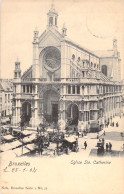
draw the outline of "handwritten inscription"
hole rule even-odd
[[[23,173],[27,172],[32,173],[36,173],[37,169],[35,166],[31,166],[30,162],[25,162],[27,161],[21,162],[14,162],[10,161],[7,166],[6,165],[4,169],[3,167],[3,172],[7,173],[8,172],[14,173],[23,172]]]

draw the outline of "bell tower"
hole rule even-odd
[[[52,28],[56,28],[57,30],[58,26],[57,27],[58,19],[58,13],[56,12],[54,4],[52,2],[51,7],[51,8],[47,14],[47,27],[48,29]]]

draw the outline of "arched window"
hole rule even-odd
[[[107,76],[107,66],[106,65],[102,65],[102,73]]]
[[[57,27],[57,17],[55,17],[55,24]]]
[[[50,17],[49,20],[49,25],[53,25],[53,17]]]
[[[80,57],[78,57],[78,62],[80,62]]]
[[[93,63],[91,61],[91,69],[93,67]]]
[[[68,94],[71,94],[71,87],[72,86],[68,85]]]
[[[73,53],[72,58],[73,61],[75,59],[75,55]]]

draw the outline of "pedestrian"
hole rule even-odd
[[[109,143],[109,151],[111,151],[112,147],[112,145],[110,141]]]
[[[97,132],[97,139],[99,139],[99,132]]]
[[[105,130],[104,132],[104,137],[105,135]]]
[[[106,151],[108,151],[108,147],[109,147],[108,143],[106,143]]]
[[[86,151],[87,146],[87,142],[85,140],[84,145]]]
[[[37,131],[39,135],[39,126],[37,126]]]
[[[77,134],[77,135],[79,139],[79,135],[80,135],[78,131]]]

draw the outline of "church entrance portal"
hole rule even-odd
[[[22,105],[22,113],[21,117],[22,121],[23,122],[28,125],[29,125],[29,123],[31,116],[31,104],[28,102],[24,102]]]
[[[58,120],[58,104],[52,104],[52,120],[55,122],[59,121]]]
[[[44,115],[45,119],[49,122],[54,122],[52,121],[57,122],[58,120],[58,110],[59,98],[59,94],[53,90],[47,90],[49,91],[45,92],[44,97],[44,108],[43,106],[44,110]]]

